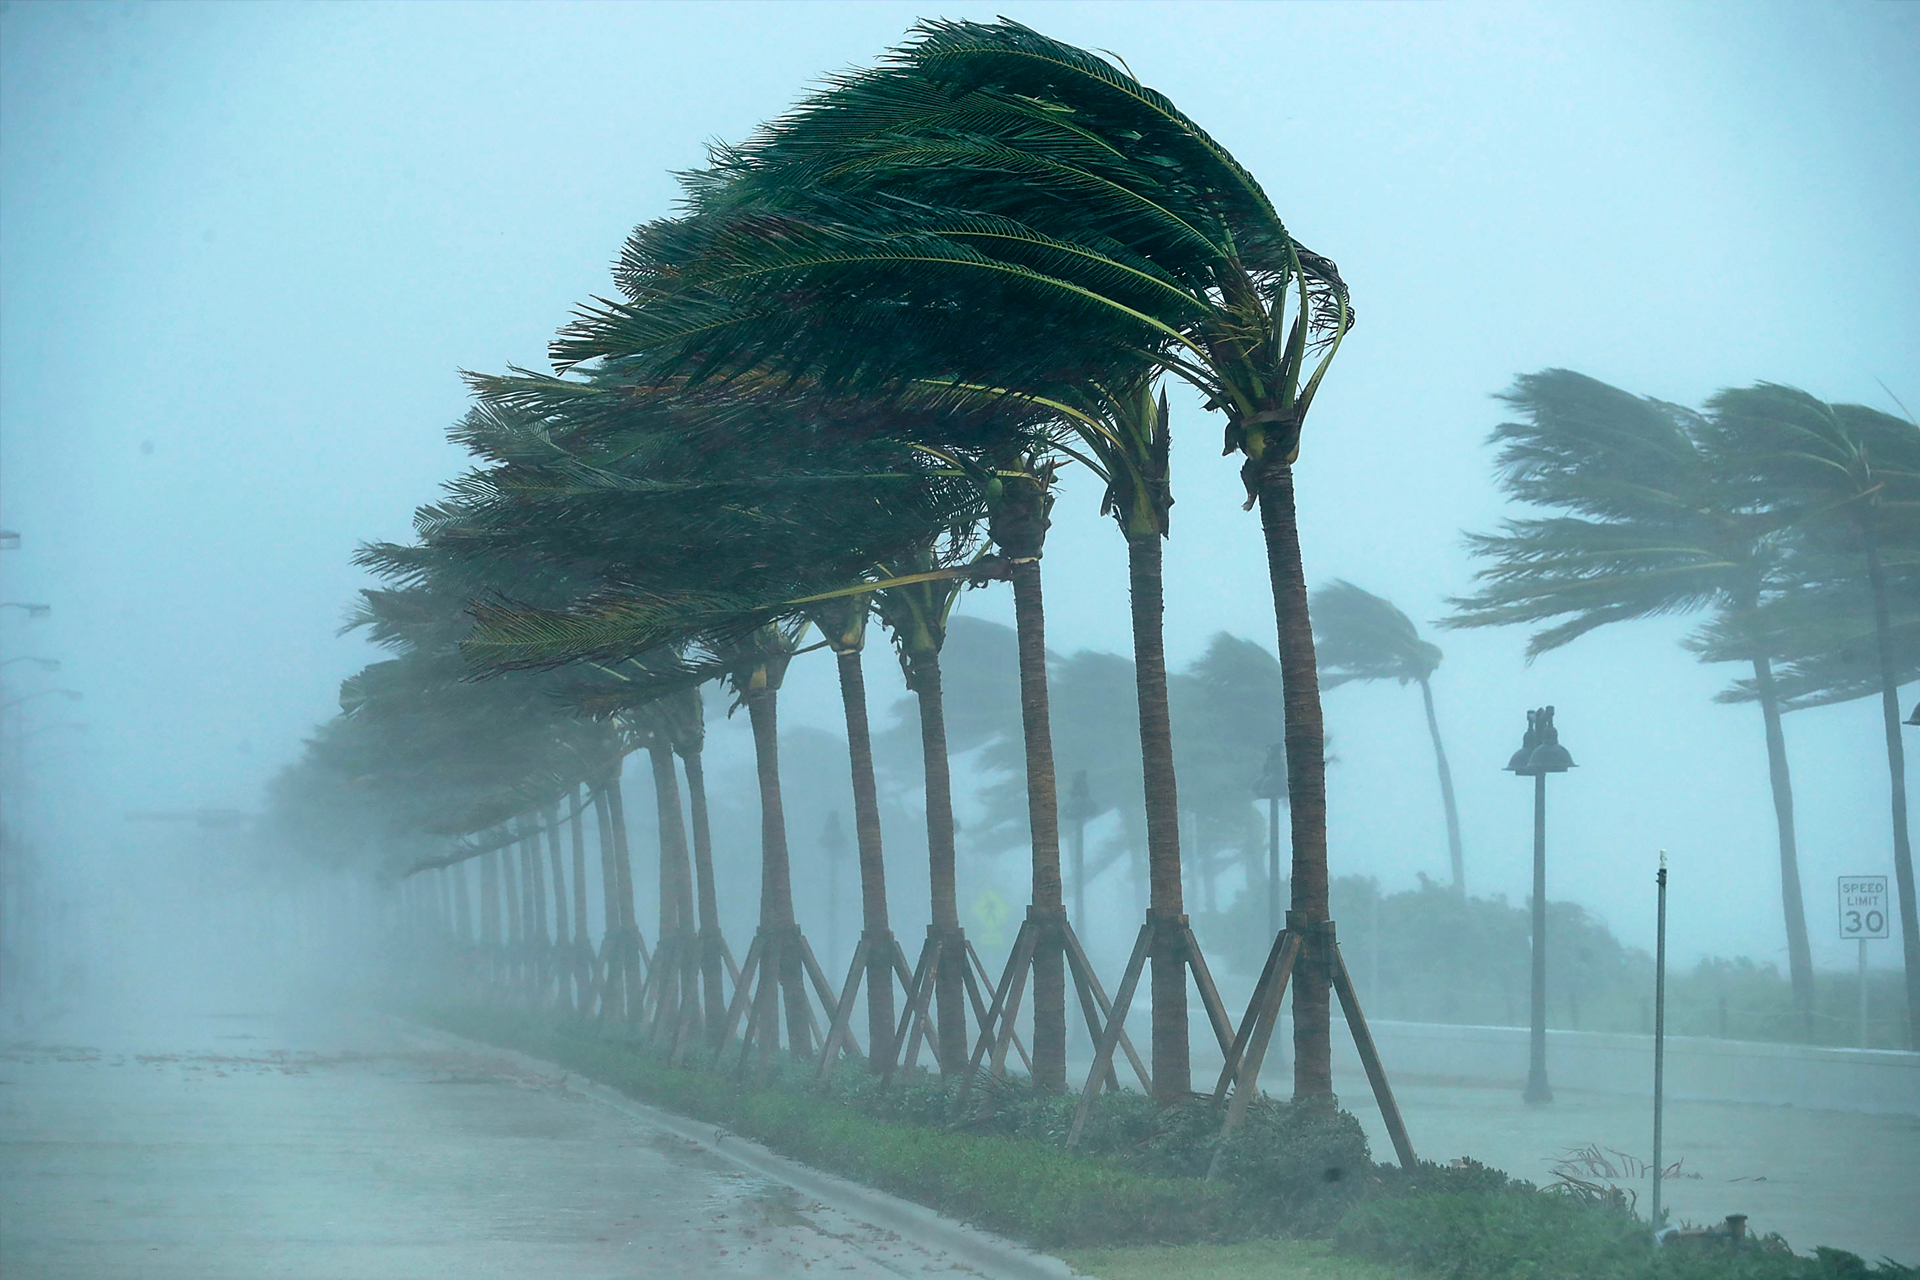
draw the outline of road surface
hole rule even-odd
[[[135,1033],[62,1031],[61,1042],[0,1047],[0,1272],[10,1280],[208,1280],[307,1277],[326,1280],[564,1276],[576,1280],[703,1276],[980,1276],[936,1245],[921,1244],[742,1169],[708,1149],[563,1087],[559,1075],[464,1051],[376,1020],[224,1016],[173,1020]]]

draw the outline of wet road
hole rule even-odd
[[[1873,1259],[1888,1256],[1912,1266],[1920,1255],[1920,1117],[1833,1112],[1773,1105],[1671,1100],[1666,1107],[1665,1162],[1680,1164],[1680,1177],[1666,1181],[1662,1192],[1673,1223],[1716,1224],[1731,1212],[1747,1213],[1754,1232],[1782,1234],[1798,1252],[1829,1244]],[[1537,1183],[1549,1182],[1555,1162],[1576,1148],[1596,1147],[1604,1161],[1625,1168],[1620,1152],[1650,1155],[1651,1104],[1639,1098],[1560,1089],[1546,1106],[1526,1106],[1515,1088],[1466,1088],[1401,1082],[1394,1091],[1421,1157],[1445,1161],[1463,1154]],[[1392,1151],[1364,1078],[1336,1078],[1339,1095],[1367,1129],[1375,1154]],[[1649,1178],[1607,1177],[1588,1169],[1589,1180],[1611,1182],[1636,1195],[1643,1214],[1651,1191]]]
[[[230,1016],[176,1021],[135,1034],[59,1033],[65,1043],[0,1046],[0,1272],[10,1280],[173,1280],[564,1276],[575,1279],[703,1276],[900,1276],[976,1274],[952,1258],[819,1203],[779,1183],[744,1174],[719,1155],[564,1088],[557,1077],[439,1044],[382,1022]]]

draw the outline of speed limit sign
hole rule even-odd
[[[1883,876],[1842,876],[1838,880],[1839,925],[1841,939],[1884,939],[1889,937],[1887,879]]]

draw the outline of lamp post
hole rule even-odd
[[[18,602],[0,601],[0,608],[19,608],[27,612],[29,618],[36,619],[48,616],[51,611],[51,606],[43,603]]]
[[[1505,768],[1519,776],[1534,778],[1534,818],[1529,1077],[1522,1099],[1529,1103],[1544,1103],[1553,1100],[1546,1069],[1546,917],[1545,828],[1546,776],[1573,768],[1571,756],[1561,744],[1553,723],[1554,707],[1548,706],[1528,713],[1528,726],[1521,748],[1513,754]]]
[[[1280,842],[1278,813],[1280,800],[1287,795],[1287,789],[1284,744],[1276,743],[1269,746],[1263,772],[1251,788],[1256,797],[1266,800],[1268,811],[1268,895],[1269,936],[1277,936],[1282,924],[1279,869]]]
[[[1086,927],[1085,902],[1085,828],[1092,815],[1092,803],[1087,772],[1079,769],[1075,774],[1069,791],[1065,815],[1073,826],[1072,862],[1073,866],[1074,903],[1072,921],[1073,927],[1084,935]]]

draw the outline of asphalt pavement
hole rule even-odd
[[[1028,1266],[1000,1270],[955,1245],[952,1226],[888,1212],[888,1198],[783,1179],[774,1164],[743,1164],[720,1149],[584,1092],[557,1069],[429,1036],[383,1020],[233,1014],[152,1020],[136,1028],[91,1029],[68,1024],[0,1048],[0,1274],[11,1280],[257,1280],[267,1276],[330,1280],[555,1276],[578,1280],[706,1276],[892,1277],[1031,1274]]]

